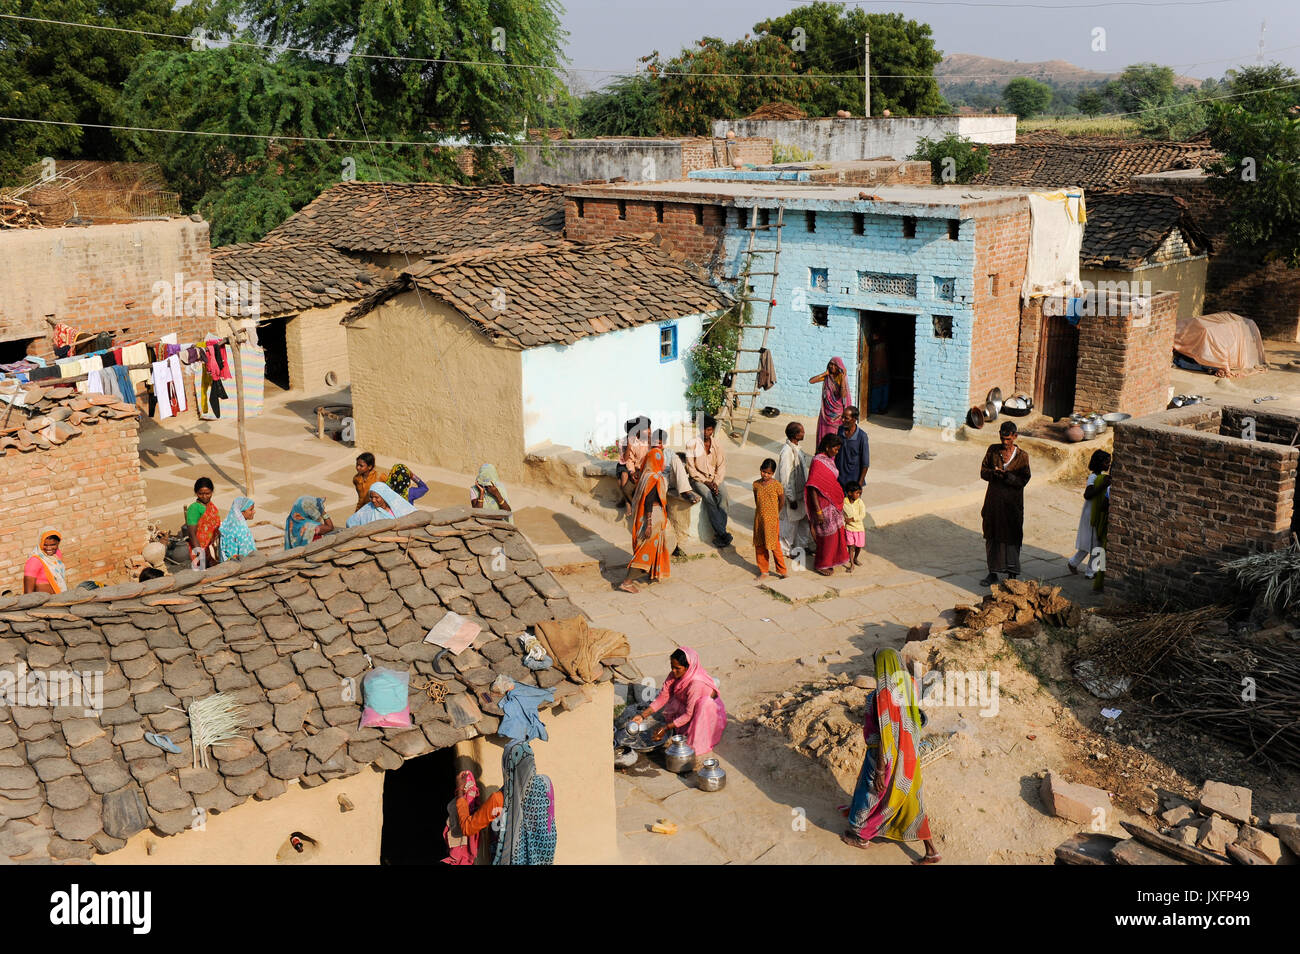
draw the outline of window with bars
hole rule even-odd
[[[917,279],[915,275],[909,275],[882,273],[859,271],[858,276],[859,291],[864,293],[902,297],[916,297],[917,291]]]
[[[667,363],[677,359],[678,351],[677,326],[674,324],[660,325],[660,363]]]
[[[937,299],[947,301],[953,301],[955,298],[955,278],[946,278],[934,277],[934,295]]]

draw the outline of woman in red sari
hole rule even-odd
[[[843,421],[843,414],[846,407],[852,403],[848,386],[846,366],[842,358],[834,357],[830,361],[825,372],[810,379],[809,384],[823,383],[821,409],[818,420],[817,440],[819,447],[822,438],[828,434],[836,434]]]
[[[634,572],[645,571],[648,583],[669,577],[671,563],[666,541],[667,513],[667,480],[664,474],[666,466],[663,448],[655,447],[648,452],[634,498],[632,520],[633,555],[629,565],[627,575],[619,588],[634,594],[639,590],[631,581]]]
[[[818,573],[825,576],[832,575],[834,567],[849,564],[850,559],[843,513],[844,492],[838,480],[838,471],[834,461],[842,442],[838,435],[828,434],[820,440],[817,454],[810,467],[805,487],[806,504],[816,547],[815,568]]]

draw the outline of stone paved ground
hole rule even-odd
[[[909,625],[982,593],[976,581],[984,573],[976,472],[983,441],[941,443],[938,432],[890,432],[873,424],[872,492],[888,504],[890,522],[871,531],[861,568],[828,580],[805,571],[769,588],[759,586],[748,548],[721,552],[698,545],[673,568],[672,578],[632,596],[613,589],[629,556],[625,529],[575,507],[558,495],[512,487],[518,522],[548,565],[570,570],[561,579],[595,623],[626,632],[639,667],[658,682],[667,671],[667,655],[678,645],[694,646],[721,686],[733,722],[718,752],[729,772],[725,790],[708,796],[648,762],[617,778],[621,858],[626,863],[714,863],[905,862],[909,856],[901,848],[846,857],[831,797],[811,799],[808,778],[782,773],[771,741],[755,737],[747,717],[770,694],[828,672],[864,672],[875,647],[901,644]],[[334,401],[334,396],[308,398],[271,392],[265,415],[248,423],[248,437],[255,473],[260,533],[273,546],[292,501],[301,494],[324,496],[339,523],[352,509],[353,448],[315,438],[314,406]],[[141,436],[150,516],[167,525],[178,524],[195,476],[213,476],[222,509],[243,486],[233,413],[218,422],[164,427],[148,421]],[[1064,556],[1071,552],[1079,505],[1078,488],[1041,479],[1029,485],[1024,573],[1064,584],[1070,596],[1088,604],[1094,598],[1081,579],[1065,574]],[[433,508],[464,503],[473,478],[408,461],[433,487],[423,504]],[[663,816],[682,826],[674,837],[649,834],[645,826]],[[753,448],[736,455],[738,463],[768,455],[774,436],[760,437]],[[741,506],[734,513],[738,540],[747,539],[750,513]],[[914,454],[933,447],[943,454],[938,461],[916,461]],[[742,505],[746,474],[740,474],[731,495]]]

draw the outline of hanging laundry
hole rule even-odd
[[[89,373],[86,383],[88,393],[103,394],[108,393],[105,389],[105,385],[102,377],[104,372],[100,371],[93,371]]]
[[[173,356],[164,360],[154,362],[152,366],[152,378],[153,396],[157,403],[159,419],[167,419],[186,410],[184,379],[178,360]]]
[[[136,390],[129,372],[126,367],[119,364],[110,368],[116,379],[116,389],[124,403],[134,404],[136,400]]]
[[[770,349],[764,348],[760,350],[757,380],[758,389],[768,390],[778,382]]]
[[[119,363],[129,366],[143,366],[151,363],[148,347],[144,342],[133,343],[122,348],[122,356]],[[149,368],[141,367],[137,370],[129,371],[133,390],[138,390],[139,386],[150,381],[151,375]]]
[[[56,324],[52,334],[52,343],[54,351],[56,357],[64,357],[68,356],[77,336],[76,330],[67,324]]]
[[[265,358],[263,349],[254,345],[243,345],[240,350],[242,368],[244,400],[245,406],[244,410],[245,416],[258,416],[263,412],[264,396]]]
[[[228,400],[229,396],[222,382],[218,381],[211,381],[211,386],[209,392],[209,403],[213,414],[218,420],[221,416],[220,401],[224,399]]]

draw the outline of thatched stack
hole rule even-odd
[[[999,624],[1007,635],[1014,635],[1016,628],[1040,621],[1054,626],[1075,627],[1082,621],[1082,610],[1063,595],[1060,586],[1049,586],[1033,580],[1007,580],[992,585],[990,595],[984,597],[977,606],[959,605],[955,607],[957,625],[978,631]]]
[[[767,120],[788,121],[805,119],[807,115],[800,107],[784,102],[771,102],[761,106],[745,118],[751,120]]]

